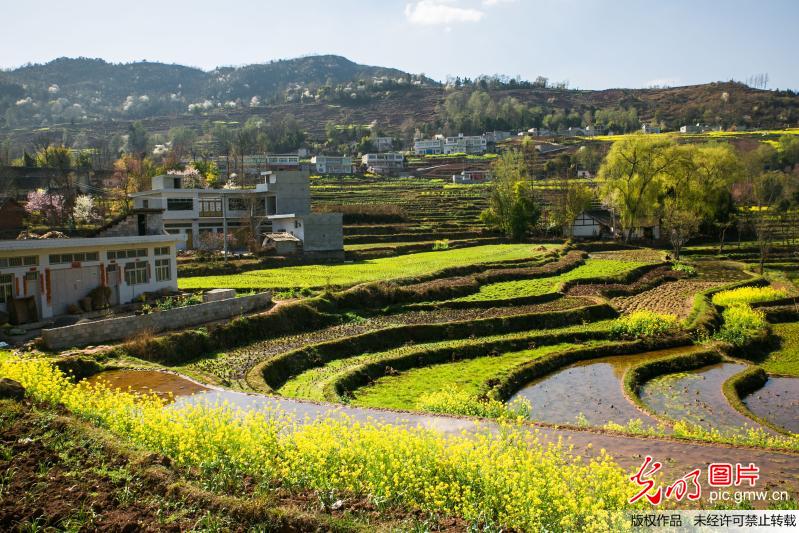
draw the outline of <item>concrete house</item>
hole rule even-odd
[[[490,171],[486,170],[463,170],[461,173],[453,175],[452,180],[453,184],[465,184],[484,183],[490,181],[492,177]]]
[[[105,286],[110,288],[110,305],[129,303],[144,292],[154,292],[162,289],[177,290],[176,246],[181,242],[181,236],[160,234],[149,235],[64,239],[40,239],[0,241],[0,309],[17,319],[18,323],[35,321],[67,313],[70,306],[77,305],[97,287]]]
[[[625,236],[617,218],[615,218],[610,210],[603,208],[586,210],[577,217],[570,228],[566,228],[566,233],[574,236],[578,238],[621,238]],[[656,240],[660,238],[660,227],[658,222],[654,220],[641,220],[632,231],[632,239]]]
[[[419,139],[414,142],[414,151],[415,155],[439,155],[444,153],[444,137],[439,135],[438,135],[432,139]]]
[[[317,155],[312,158],[310,162],[314,165],[316,172],[322,174],[352,174],[353,169],[352,158],[348,156],[335,156]]]
[[[248,227],[255,216],[264,224],[268,216],[278,214],[310,214],[310,199],[309,176],[308,171],[294,170],[295,171],[263,172],[254,188],[213,189],[209,188],[185,188],[182,176],[163,175],[152,177],[152,190],[130,194],[136,209],[163,209],[164,228],[167,233],[175,235],[185,235],[185,248],[193,249],[200,245],[205,233],[234,233]]]
[[[444,146],[443,149],[445,154],[461,153],[472,154],[478,154],[485,153],[487,149],[487,139],[483,136],[464,136],[462,133],[457,136],[445,138]]]
[[[370,153],[362,155],[362,164],[367,167],[367,171],[379,174],[396,174],[405,167],[405,160],[403,154],[398,152],[387,152],[383,153]]]
[[[308,213],[306,214],[284,214],[269,216],[268,218],[272,226],[272,232],[267,235],[267,240],[270,238],[274,239],[275,234],[288,234],[299,239],[303,253],[343,253],[343,218],[341,213]]]
[[[659,126],[655,126],[647,124],[643,124],[641,129],[642,133],[647,134],[657,134],[661,133],[661,129]]]

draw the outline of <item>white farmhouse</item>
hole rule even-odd
[[[164,230],[170,234],[185,235],[185,247],[191,249],[200,245],[204,233],[223,233],[226,228],[229,233],[248,227],[252,217],[260,217],[264,223],[267,216],[278,214],[310,214],[310,198],[309,175],[307,171],[264,172],[254,188],[213,189],[209,188],[184,188],[181,176],[161,175],[152,178],[152,190],[130,194],[136,209],[163,209]]]
[[[403,154],[398,152],[387,152],[383,153],[370,153],[362,155],[362,164],[367,167],[367,171],[379,174],[395,174],[404,168],[405,162]]]
[[[348,156],[337,156],[317,155],[312,158],[311,162],[315,167],[316,172],[323,174],[352,174],[352,158]]]
[[[183,241],[181,236],[160,234],[68,239],[40,239],[0,241],[0,310],[17,317],[17,322],[30,322],[67,313],[70,306],[78,306],[96,287],[110,288],[110,305],[129,303],[144,292],[164,290],[177,291],[176,247]]]

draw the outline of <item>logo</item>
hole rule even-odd
[[[644,498],[652,505],[657,505],[666,500],[679,502],[685,499],[689,501],[695,501],[701,499],[702,489],[700,482],[702,470],[697,468],[677,479],[665,487],[659,484],[653,479],[662,467],[661,463],[653,460],[652,456],[647,456],[636,474],[632,475],[629,479],[638,485],[639,491],[627,501],[632,504]],[[708,466],[707,473],[707,482],[709,486],[715,489],[735,486],[739,487],[744,483],[753,488],[760,477],[759,468],[753,462],[747,465],[726,463],[713,463]]]

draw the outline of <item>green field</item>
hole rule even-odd
[[[614,320],[604,320],[595,322],[555,329],[526,331],[475,338],[442,341],[429,343],[411,344],[383,352],[362,354],[331,361],[323,366],[310,369],[295,376],[288,380],[278,392],[282,395],[292,397],[319,400],[324,400],[324,387],[336,380],[344,373],[362,364],[384,360],[405,355],[443,348],[462,348],[483,345],[503,341],[529,339],[530,343],[534,343],[543,335],[584,332],[598,332],[609,331]],[[490,359],[496,363],[495,358]]]
[[[310,287],[319,288],[330,286],[343,287],[368,282],[426,275],[446,268],[473,264],[530,258],[541,254],[536,249],[542,245],[520,244],[508,244],[506,245],[489,245],[432,252],[428,252],[333,265],[308,265],[251,271],[238,274],[183,278],[179,280],[179,288],[187,289],[233,288],[237,289]],[[556,245],[544,245],[549,249],[554,249]]]
[[[566,281],[619,275],[648,264],[647,262],[629,261],[610,259],[589,259],[585,264],[565,273],[555,276],[526,280],[518,280],[488,284],[481,287],[479,292],[457,299],[457,301],[476,301],[501,300],[521,297],[534,296],[555,292],[560,284]]]
[[[770,373],[794,376],[799,376],[799,322],[790,323],[776,324],[772,326],[773,333],[780,338],[781,344],[781,349],[771,353],[761,365],[766,371]]]
[[[374,407],[378,406],[400,409],[414,409],[417,401],[424,394],[453,389],[462,390],[477,396],[481,385],[491,378],[496,377],[521,364],[555,352],[568,350],[579,345],[570,343],[553,344],[533,349],[506,353],[496,356],[482,357],[451,363],[435,365],[412,369],[394,376],[388,376],[377,379],[370,386],[359,389],[352,403],[356,405]]]

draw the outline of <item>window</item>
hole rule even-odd
[[[194,208],[193,203],[193,199],[189,198],[167,198],[167,209],[171,211],[192,211]]]
[[[4,303],[9,301],[13,295],[13,286],[14,276],[11,274],[2,274],[0,277],[0,303]]]
[[[158,247],[154,249],[154,254],[157,256],[170,255],[170,247]]]
[[[210,199],[200,199],[200,211],[201,215],[208,216],[222,216],[222,202],[221,198],[214,198]]]
[[[170,259],[155,259],[155,265],[156,281],[166,281],[171,279],[171,270]]]
[[[149,201],[148,199],[144,199],[142,203],[142,207],[145,209],[149,208]]]
[[[246,201],[242,198],[228,198],[228,206],[229,210],[234,211],[247,211]]]
[[[110,260],[117,259],[121,259],[143,257],[148,257],[148,252],[146,248],[144,249],[113,250],[107,251],[107,258]]]
[[[125,266],[125,280],[126,284],[131,285],[143,284],[147,283],[147,267],[148,263],[144,262],[136,262],[134,263],[127,263]]]
[[[38,265],[39,260],[39,256],[26,256],[22,257],[18,257],[0,258],[0,268],[16,267],[23,266],[33,266]]]
[[[80,252],[82,253],[58,254],[53,254],[49,255],[49,264],[66,264],[74,262],[93,261],[99,261],[99,252]]]

